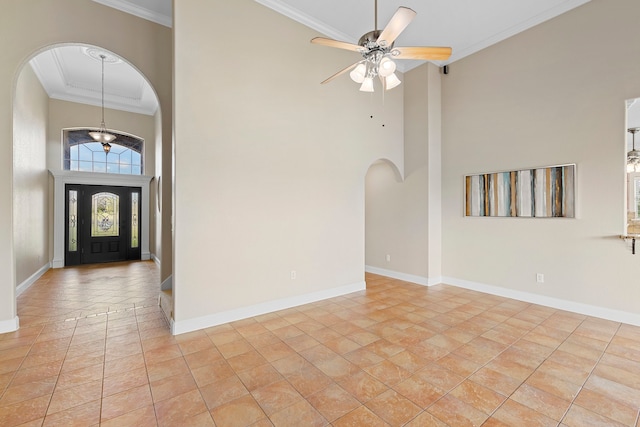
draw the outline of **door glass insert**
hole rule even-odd
[[[76,252],[78,247],[78,243],[77,238],[78,238],[77,215],[78,204],[77,191],[75,190],[70,190],[68,195],[69,199],[68,216],[68,228],[69,232],[68,241],[68,252]]]
[[[139,244],[139,231],[138,222],[139,200],[139,192],[132,192],[131,195],[131,248],[138,248]]]
[[[119,236],[119,196],[115,194],[106,192],[103,192],[92,195],[92,214],[91,237],[115,237]]]

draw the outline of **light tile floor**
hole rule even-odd
[[[0,335],[0,426],[298,426],[539,426],[640,426],[640,328],[444,285],[429,288],[368,274],[366,291],[173,337],[158,305],[158,270],[151,261],[51,270],[17,299],[21,330]]]

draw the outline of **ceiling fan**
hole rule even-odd
[[[447,60],[451,55],[452,49],[448,47],[394,47],[394,41],[410,23],[416,15],[415,11],[406,7],[399,7],[385,28],[381,32],[377,26],[377,0],[375,0],[375,30],[368,32],[361,37],[357,45],[350,43],[322,37],[313,38],[310,43],[358,52],[362,55],[363,59],[343,69],[320,83],[325,84],[350,70],[350,77],[357,83],[361,84],[360,90],[364,92],[374,92],[373,80],[377,75],[386,91],[398,86],[401,82],[395,74],[396,64],[392,59]]]

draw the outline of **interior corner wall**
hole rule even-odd
[[[403,169],[403,91],[390,90],[382,96],[379,85],[374,95],[362,93],[346,74],[324,86],[319,83],[359,57],[355,53],[310,44],[309,40],[319,34],[251,0],[225,1],[174,1],[175,91],[175,203],[174,314],[178,332],[206,326],[263,310],[364,287],[364,180],[367,169],[376,160],[385,157]],[[222,35],[233,42],[232,50],[224,43],[214,43]]]
[[[378,162],[369,169],[366,180],[366,264],[369,271],[428,285],[430,275],[428,266],[429,246],[428,220],[429,214],[429,182],[430,178],[429,159],[429,130],[432,124],[429,119],[429,66],[425,64],[405,73],[402,87],[404,91],[404,113],[405,177],[401,182],[386,162]]]
[[[14,134],[13,117],[14,94],[19,74],[32,56],[40,51],[56,44],[79,43],[98,46],[113,52],[129,61],[146,77],[158,96],[163,116],[163,146],[171,146],[172,102],[172,33],[171,29],[100,4],[92,1],[60,0],[53,2],[46,0],[10,0],[3,5],[0,33],[0,46],[4,58],[0,65],[0,151],[5,154],[0,157],[0,199],[12,201],[0,204],[0,241],[5,242],[0,247],[0,333],[15,329],[18,325],[15,298],[16,275],[15,266],[16,259],[13,241],[13,141]],[[110,26],[95,26],[95,16],[99,16]]]
[[[160,206],[158,210],[158,215],[157,223],[160,234],[157,235],[157,246],[161,254],[161,283],[163,283],[172,275],[173,269],[173,178],[173,122],[167,123],[164,119],[162,122],[162,148],[158,147],[156,153],[161,161],[156,171],[160,184],[155,186],[160,193]],[[167,144],[167,140],[172,142]]]
[[[491,286],[497,290],[536,296],[545,301],[564,302],[570,307],[586,308],[638,322],[640,258],[631,254],[630,244],[619,238],[625,231],[625,100],[640,96],[640,44],[636,43],[640,3],[634,0],[593,1],[450,65],[449,74],[443,77],[443,272],[449,282]],[[464,175],[469,174],[513,170],[562,164],[577,164],[576,195],[576,219],[464,217]],[[536,273],[544,274],[544,283],[536,283]]]
[[[162,119],[161,111],[158,111],[155,116],[155,179],[151,184],[153,197],[150,209],[155,220],[155,242],[152,247],[155,259],[160,265],[160,280],[162,284],[172,275],[172,230],[171,226],[172,214],[172,144],[164,144],[168,132],[170,139],[172,134],[172,123],[167,126]],[[165,126],[170,128],[165,130]]]
[[[16,130],[14,134],[13,154],[14,162],[13,177],[14,181],[13,200],[13,238],[15,251],[16,277],[16,286],[24,283],[31,277],[46,267],[49,260],[48,251],[49,224],[48,217],[48,176],[45,151],[48,110],[48,96],[30,67],[25,67],[18,80],[16,90],[13,126]]]
[[[151,184],[150,212],[154,220],[154,232],[155,238],[153,246],[150,244],[152,255],[156,261],[162,264],[162,208],[161,204],[162,200],[162,177],[163,173],[162,168],[163,155],[162,150],[162,138],[161,115],[158,110],[154,116],[154,121],[155,137],[153,143],[155,148],[154,169],[154,180]]]

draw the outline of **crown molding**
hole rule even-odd
[[[517,34],[558,16],[591,1],[592,0],[567,0],[562,3],[554,7],[550,8],[535,16],[521,22],[503,31],[494,34],[487,38],[458,51],[454,50],[452,56],[446,61],[441,63],[441,65],[446,65],[454,62],[479,51],[492,45],[507,39]]]
[[[255,0],[256,2],[277,12],[291,19],[317,31],[324,35],[337,40],[353,43],[357,42],[358,38],[340,31],[316,19],[315,18],[300,11],[279,0]]]
[[[152,10],[139,6],[135,5],[128,1],[124,0],[93,0],[93,1],[139,17],[170,28],[172,27],[172,16],[168,16]]]

